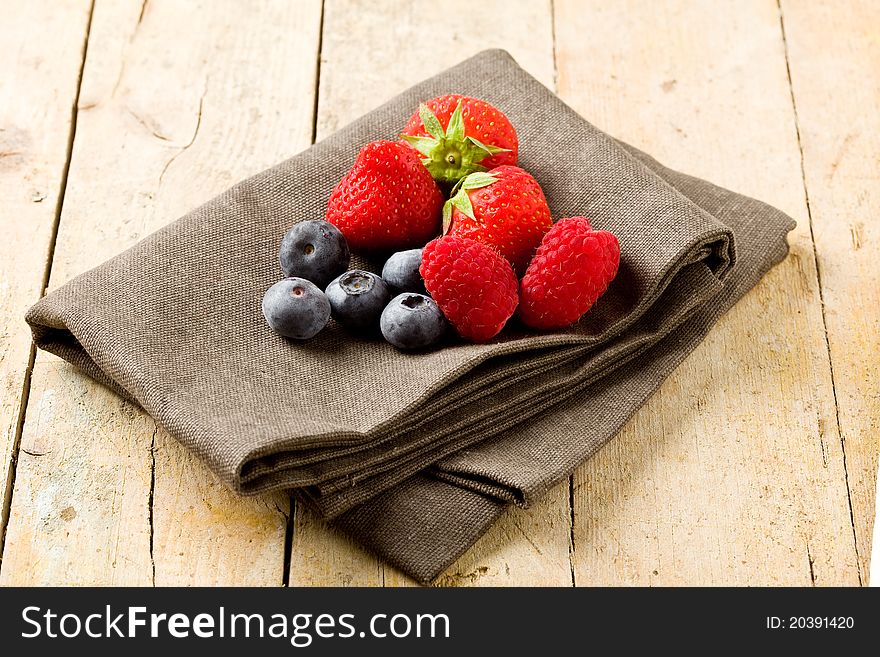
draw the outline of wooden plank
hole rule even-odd
[[[81,0],[60,6],[47,0],[3,4],[0,22],[0,42],[3,56],[0,60],[0,158],[0,196],[3,200],[0,218],[4,238],[0,244],[0,315],[5,319],[0,341],[0,455],[2,502],[0,517],[0,539],[6,525],[14,468],[16,445],[23,407],[22,396],[28,394],[28,370],[31,360],[31,334],[23,319],[25,311],[41,295],[68,161],[68,149],[72,128],[73,107],[78,90],[90,11],[90,0]]]
[[[781,5],[809,199],[835,386],[840,433],[843,439],[854,524],[863,582],[867,584],[876,491],[876,478],[880,448],[880,254],[880,158],[880,118],[876,109],[880,104],[880,14],[876,3],[866,1],[801,3],[784,1]]]
[[[435,583],[439,586],[572,586],[570,543],[571,517],[569,503],[569,481],[552,489],[527,510],[511,507],[475,545],[452,565]],[[386,584],[397,582],[392,580],[386,571]],[[395,570],[392,575],[399,576]]]
[[[66,363],[39,353],[33,375],[27,418],[22,439],[0,581],[3,586],[82,585],[142,586],[153,583],[150,553],[149,491],[151,478],[150,437],[157,431],[152,420],[113,393],[74,373]]]
[[[295,510],[289,574],[289,586],[381,586],[384,580],[383,565],[375,556],[354,543],[347,537],[330,527],[312,511],[298,503]]]
[[[109,257],[242,178],[308,146],[311,136],[320,3],[261,2],[241,13],[235,3],[118,2],[99,0],[95,9],[80,103],[76,140],[51,282],[52,287]],[[208,471],[142,413],[52,357],[40,353],[22,444],[27,450],[44,456],[22,458],[16,480],[3,583],[110,584],[282,584],[288,501],[282,496],[241,499],[223,488]]]
[[[799,221],[791,238],[792,254],[720,321],[706,340],[674,373],[607,447],[575,473],[574,566],[577,584],[802,584],[838,585],[859,583],[815,264],[800,169],[800,160],[777,8],[773,0],[753,0],[726,4],[680,1],[656,4],[558,1],[555,16],[559,91],[577,110],[611,132],[651,152],[665,163],[775,204]]]
[[[319,139],[407,87],[485,48],[504,47],[528,70],[551,88],[554,76],[552,46],[551,6],[549,2],[471,2],[456,0],[443,4],[443,16],[468,16],[468,20],[449,20],[444,25],[445,32],[426,45],[424,34],[425,18],[435,5],[394,0],[366,5],[352,0],[327,0],[325,7],[317,132]],[[488,585],[543,584],[570,585],[571,577],[568,554],[569,532],[568,491],[563,485],[548,495],[544,502],[528,510],[511,510],[488,534],[441,579],[444,585]],[[290,582],[328,585],[352,583],[398,585],[410,585],[414,582],[389,566],[377,565],[375,558],[345,539],[329,531],[312,516],[302,512],[295,522]]]

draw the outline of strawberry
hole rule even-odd
[[[545,235],[521,282],[519,316],[525,325],[538,329],[563,328],[579,320],[606,290],[618,271],[620,250],[617,238],[610,232],[593,230],[586,217],[563,218]]]
[[[522,274],[542,238],[552,225],[551,214],[542,190],[537,181],[528,173],[519,167],[503,165],[488,172],[480,172],[471,174],[462,180],[457,190],[444,206],[443,211],[444,232],[480,241],[497,249],[513,266],[518,275]]]
[[[438,182],[453,184],[470,173],[489,170],[499,165],[517,165],[518,143],[516,131],[506,116],[488,102],[455,94],[451,94],[432,99],[420,105],[419,109],[411,118],[401,134],[402,140],[409,144],[422,155],[422,161]]]
[[[443,196],[438,186],[413,150],[398,142],[383,140],[370,143],[361,149],[353,166],[332,191],[328,204],[326,220],[340,229],[352,250],[371,251],[396,251],[420,246],[439,233]]]
[[[427,290],[440,308],[447,319],[461,336],[475,342],[484,342],[497,335],[515,311],[518,301],[518,283],[510,264],[497,251],[474,240],[449,235],[431,241],[424,247],[420,269]]]

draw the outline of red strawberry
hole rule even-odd
[[[444,231],[454,235],[472,238],[494,247],[509,260],[518,274],[522,274],[543,236],[552,226],[551,214],[542,190],[536,180],[523,169],[512,166],[500,166],[487,173],[473,173],[463,180],[457,192],[445,204],[443,210]]]
[[[521,282],[519,316],[526,325],[538,329],[563,328],[579,320],[606,290],[618,271],[620,252],[617,238],[610,232],[593,230],[585,217],[562,218],[544,237]]]
[[[438,97],[423,103],[405,127],[401,137],[423,156],[422,160],[436,180],[453,184],[463,177],[476,171],[485,171],[501,165],[517,165],[518,143],[516,132],[506,116],[488,102],[455,94]]]
[[[329,200],[326,219],[341,231],[353,250],[372,251],[394,251],[420,246],[439,233],[443,194],[413,150],[397,142],[384,140],[370,143],[361,149],[353,166],[334,188]]]
[[[452,236],[446,236],[430,242],[424,247],[420,271],[427,289],[446,317],[462,337],[477,342],[487,341],[496,335],[515,311],[517,303],[517,280],[509,263],[494,250],[474,240]]]

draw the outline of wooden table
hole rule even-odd
[[[532,509],[511,511],[439,580],[446,585],[578,585],[619,584],[856,585],[867,582],[880,430],[880,9],[875,2],[780,0],[697,1],[444,0],[441,12],[432,2],[327,0],[259,2],[185,2],[166,0],[6,0],[0,7],[0,175],[2,347],[0,460],[4,478],[2,584],[408,585],[412,581],[334,532],[282,494],[243,499],[233,495],[146,415],[51,355],[35,353],[22,315],[41,294],[113,255],[232,184],[306,147],[409,85],[484,48],[502,47],[584,116],[670,165],[769,202],[798,219],[790,256],[735,307],[608,446]],[[428,28],[439,12],[443,27]]]

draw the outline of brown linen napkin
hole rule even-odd
[[[620,144],[654,172],[731,228],[737,243],[737,263],[725,278],[723,289],[712,300],[695,311],[678,329],[669,333],[641,355],[636,366],[618,368],[583,389],[579,395],[553,411],[452,456],[337,518],[334,524],[417,580],[427,582],[437,577],[480,537],[512,501],[524,506],[567,477],[573,469],[607,442],[682,360],[697,346],[718,318],[758,282],[767,271],[787,255],[786,235],[795,225],[790,218],[770,206],[666,168],[634,148]]]
[[[763,204],[670,171],[591,126],[500,51],[487,51],[418,85],[301,154],[234,187],[111,260],[47,295],[27,313],[38,346],[65,358],[141,406],[233,488],[248,493],[287,487],[400,567],[422,580],[433,578],[476,539],[507,501],[528,503],[606,441],[701,338],[714,320],[785,254],[790,218]],[[277,247],[283,233],[296,221],[322,217],[329,193],[365,142],[396,135],[420,100],[452,91],[480,97],[502,107],[520,132],[521,162],[543,186],[555,218],[581,213],[620,238],[621,271],[608,292],[578,326],[566,331],[534,335],[513,324],[489,345],[452,344],[429,354],[402,354],[383,342],[358,339],[333,325],[308,343],[292,343],[271,333],[259,313],[262,293],[278,278]],[[382,263],[357,262],[374,269]]]

